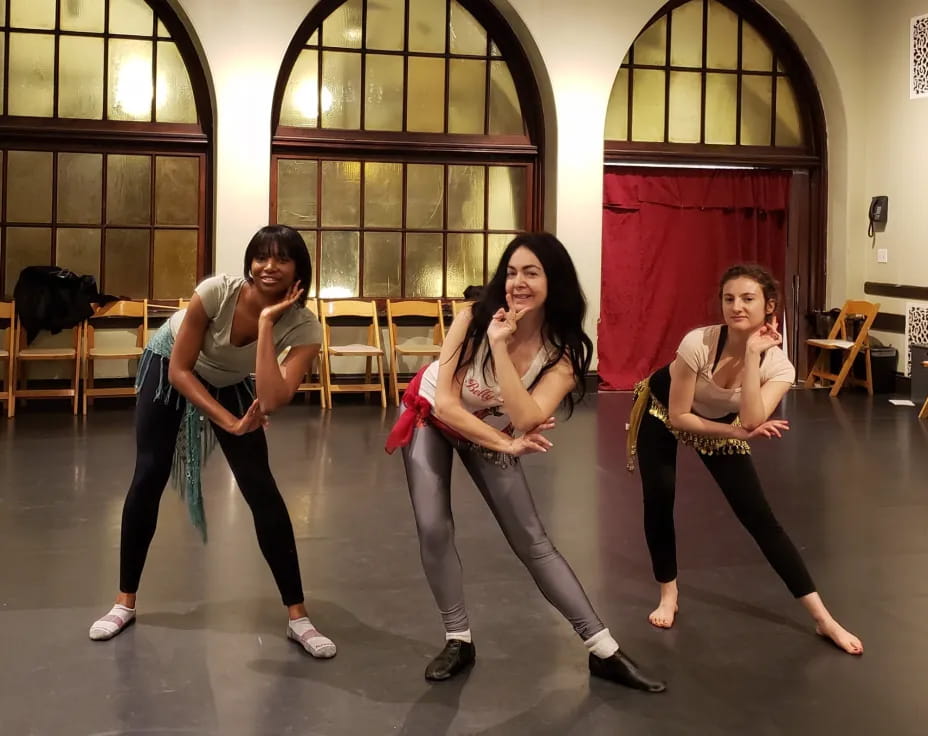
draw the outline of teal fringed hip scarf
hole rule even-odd
[[[140,359],[136,380],[136,390],[140,389],[150,370],[155,369],[159,370],[159,380],[154,400],[184,412],[177,437],[171,475],[172,482],[186,503],[190,520],[200,532],[205,544],[207,540],[207,528],[202,494],[201,473],[209,455],[216,445],[216,437],[211,424],[198,408],[186,400],[169,382],[167,372],[174,341],[169,324],[165,323],[152,336]],[[214,399],[220,391],[235,391],[241,417],[256,397],[252,380],[248,378],[237,384],[220,389],[200,379]]]

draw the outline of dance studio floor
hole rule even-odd
[[[420,567],[401,460],[381,450],[394,411],[345,402],[329,413],[298,403],[274,416],[269,430],[273,468],[292,514],[311,617],[340,647],[334,661],[315,661],[285,639],[285,615],[256,544],[251,519],[219,453],[205,471],[210,541],[202,546],[174,492],[168,490],[140,592],[138,623],[110,643],[89,642],[87,626],[107,610],[115,592],[121,504],[135,458],[131,408],[99,406],[85,422],[40,406],[28,406],[10,423],[0,419],[0,728],[2,736],[358,734],[608,735],[639,736],[925,734],[928,722],[928,424],[916,421],[916,411],[850,391],[836,401],[819,392],[793,392],[786,402],[793,428],[782,441],[755,442],[755,458],[780,521],[800,547],[828,606],[866,645],[862,659],[843,654],[813,634],[811,624],[735,521],[696,457],[681,451],[677,508],[682,611],[673,631],[655,631],[645,620],[656,599],[643,539],[639,479],[625,471],[624,423],[631,398],[627,394],[599,396],[552,434],[554,451],[523,461],[541,514],[555,543],[577,572],[597,609],[626,651],[669,682],[666,695],[649,695],[588,678],[584,646],[542,597],[506,545],[489,512],[465,475],[456,467],[454,507],[478,662],[467,678],[433,685],[423,681],[422,669],[443,643],[440,622]]]

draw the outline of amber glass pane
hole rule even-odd
[[[156,97],[156,118],[158,122],[183,123],[197,123],[197,116],[192,85],[185,65],[175,43],[167,41],[158,43]]]
[[[639,141],[664,141],[664,116],[665,72],[656,70],[646,70],[636,69],[634,72],[632,134],[632,140]]]
[[[485,126],[486,74],[486,61],[450,59],[449,108],[448,133],[483,134]]]
[[[708,0],[707,66],[711,68],[737,69],[738,25],[738,16],[728,8],[716,0]]]
[[[6,32],[0,32],[0,58],[5,58],[6,48]],[[0,74],[0,102],[4,99],[6,84],[6,74]],[[0,0],[1,5],[4,0]]]
[[[360,161],[323,161],[322,166],[322,211],[321,216],[322,226],[360,226]]]
[[[109,0],[110,11],[109,22],[109,33],[119,34],[152,36],[154,29],[154,22],[151,8],[142,0]]]
[[[692,0],[672,11],[671,38],[671,65],[695,68],[702,67],[702,28],[703,0]]]
[[[668,131],[669,142],[698,143],[700,139],[701,125],[700,113],[701,109],[702,78],[699,72],[670,72],[670,101]]]
[[[308,160],[278,159],[277,200],[278,198],[276,222],[298,228],[315,227],[317,223],[316,203],[317,185],[317,162]]]
[[[402,251],[402,234],[397,232],[382,233],[378,232],[369,232],[364,235],[364,295],[370,297],[400,297],[402,290],[401,273]]]
[[[436,58],[420,58],[408,57],[407,115],[407,130],[414,132],[444,132],[444,104],[445,60]]]
[[[7,296],[11,296],[16,283],[23,268],[35,265],[45,266],[50,264],[51,258],[51,228],[40,228],[6,227],[5,250],[5,292]]]
[[[636,40],[633,47],[634,64],[658,65],[662,66],[666,64],[667,59],[666,52],[666,39],[667,23],[666,16],[663,16],[645,30]]]
[[[69,0],[61,3],[60,28],[64,30],[103,33],[104,29],[104,14],[105,0]]]
[[[320,298],[339,298],[359,295],[359,232],[323,232],[320,275]]]
[[[322,41],[324,46],[348,48],[361,48],[363,0],[347,0],[329,15],[325,19],[322,26]]]
[[[97,229],[83,228],[59,228],[56,232],[56,265],[81,275],[92,275],[100,283],[101,230]]]
[[[403,83],[404,61],[402,57],[373,54],[367,54],[366,62],[365,130],[381,130],[402,131]]]
[[[462,234],[458,233],[449,233],[447,237],[446,276],[446,297],[462,297],[465,289],[471,285],[483,285],[484,234],[478,233]]]
[[[57,206],[57,222],[64,224],[87,224],[100,225],[102,216],[102,174],[103,158],[101,154],[67,153],[59,153],[58,158]]]
[[[441,229],[443,225],[444,181],[443,166],[437,165],[409,164],[407,168],[407,200],[406,227],[413,229]]]
[[[190,295],[196,285],[196,268],[198,232],[190,230],[156,230],[154,238],[154,267],[152,291],[154,299],[173,299]]]
[[[605,137],[607,140],[626,141],[628,134],[628,70],[623,68],[618,71],[611,93],[607,111]]]
[[[317,47],[319,46],[319,31],[317,28],[310,37],[307,43],[308,46]]]
[[[520,167],[508,166],[489,166],[489,197],[488,228],[496,230],[521,230],[525,228],[526,188],[526,170]]]
[[[422,234],[408,233],[406,237],[406,255],[405,296],[410,297],[442,297],[442,235],[437,233]]]
[[[402,164],[394,163],[365,162],[364,194],[364,225],[368,227],[402,227]]]
[[[138,40],[109,39],[108,80],[108,118],[114,120],[150,121],[152,100],[152,43]]]
[[[322,127],[355,130],[360,128],[361,82],[361,56],[355,53],[333,52],[323,52],[322,122]]]
[[[103,119],[103,46],[104,40],[100,38],[61,36],[59,42],[59,52],[58,117],[68,118]]]
[[[156,160],[155,193],[155,224],[160,226],[171,225],[179,225],[196,226],[199,220],[199,160],[193,157],[171,156],[158,156]]]
[[[498,57],[502,56],[502,55],[496,43],[491,41],[490,46],[490,55],[493,57]]]
[[[404,19],[405,6],[403,2],[368,2],[367,11],[367,25],[366,48],[399,51],[403,50],[405,24]]]
[[[745,21],[742,25],[742,70],[772,71],[773,67],[772,53],[768,45],[761,35]]]
[[[763,76],[743,75],[742,80],[741,145],[759,145],[768,146],[772,144],[771,137],[771,118],[772,76]]]
[[[737,115],[737,76],[733,74],[715,74],[709,73],[706,78],[706,102],[705,143],[710,144],[717,144],[734,145],[736,141]]]
[[[103,290],[111,295],[134,298],[148,298],[150,260],[149,255],[150,231],[146,229],[138,230],[108,229],[105,233],[105,248]]]
[[[777,77],[776,117],[776,146],[797,146],[803,144],[802,126],[796,97],[789,79],[784,77]]]
[[[485,170],[483,166],[448,166],[448,229],[483,229],[485,220]]]
[[[315,127],[318,121],[319,109],[318,68],[318,51],[302,50],[294,65],[282,99],[280,121],[280,125]],[[326,96],[327,104],[331,106],[330,93]]]
[[[170,34],[167,29],[164,25],[162,21],[159,20],[157,23],[157,34],[159,38],[170,38]]]
[[[39,34],[24,34],[10,33],[9,40],[8,108],[10,115],[48,117],[53,116],[54,74],[54,36]]]
[[[10,6],[10,26],[17,28],[44,29],[55,29],[56,0],[9,0]]]
[[[524,128],[521,107],[515,85],[507,65],[504,61],[491,61],[490,95],[490,115],[489,134],[494,135],[520,135],[524,134]]]
[[[317,233],[314,231],[300,231],[300,234],[304,241],[309,252],[312,270],[312,282],[307,291],[307,296],[314,298],[317,294],[316,284],[319,276],[316,250],[317,246]]]
[[[7,222],[51,223],[53,153],[49,152],[9,151],[7,155]]]
[[[515,233],[505,234],[497,234],[487,234],[487,279],[490,280],[498,268],[502,254],[508,245],[515,237]]]
[[[485,56],[487,52],[487,37],[486,32],[480,23],[465,9],[456,0],[452,0],[451,7],[450,32],[450,51],[454,54],[461,54]]]
[[[113,155],[107,157],[107,183],[106,216],[108,225],[148,225],[151,220],[151,157],[142,155]]]
[[[443,53],[445,49],[446,27],[445,0],[409,0],[409,50],[415,52]]]

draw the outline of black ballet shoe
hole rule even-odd
[[[591,675],[598,677],[632,688],[654,693],[665,692],[666,684],[661,681],[652,679],[642,673],[636,664],[619,649],[610,657],[605,659],[598,657],[591,653],[589,657],[589,667]]]
[[[475,647],[472,643],[450,638],[446,643],[442,651],[430,662],[425,671],[426,680],[435,681],[448,680],[473,665],[475,661]]]

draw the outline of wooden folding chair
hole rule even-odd
[[[873,394],[870,348],[868,343],[869,331],[879,310],[879,304],[861,300],[847,300],[826,339],[806,339],[807,346],[818,350],[818,354],[804,382],[806,388],[812,387],[816,379],[832,382],[830,397],[836,397],[845,383],[866,386],[869,395]],[[853,368],[856,357],[863,352],[865,364],[866,379],[858,379],[853,373]],[[864,319],[854,340],[847,339],[852,333],[848,325],[848,319],[861,315]],[[842,356],[841,368],[837,374],[831,372],[831,356],[838,350]]]
[[[77,415],[80,391],[80,380],[81,346],[83,335],[83,322],[71,328],[72,338],[71,347],[50,344],[59,340],[44,331],[37,336],[31,348],[26,342],[26,331],[17,315],[16,322],[16,333],[14,337],[13,372],[17,384],[10,389],[15,394],[10,404],[9,416],[15,415],[15,402],[21,398],[72,398],[72,414]],[[73,373],[69,388],[46,388],[30,389],[24,363],[51,362],[68,362],[72,363]]]
[[[923,419],[928,418],[928,398],[926,398],[924,402],[918,415],[918,419]],[[922,366],[928,368],[928,361],[923,361]]]
[[[325,373],[322,366],[325,352],[325,332],[323,329],[323,342],[319,354],[309,367],[305,380],[301,383],[297,389],[298,392],[311,392],[315,391],[319,392],[320,402],[321,408],[325,409],[331,406],[328,402],[325,380]],[[319,315],[319,308],[318,301],[314,298],[306,299],[306,307],[318,317]]]
[[[15,403],[14,380],[14,367],[15,363],[13,359],[14,347],[15,319],[15,302],[0,302],[0,329],[4,330],[4,336],[0,346],[0,364],[3,368],[0,374],[0,401],[7,401],[7,416],[12,417]]]
[[[388,328],[391,350],[390,372],[392,393],[395,404],[399,407],[399,389],[408,387],[408,381],[399,381],[398,363],[401,356],[420,358],[424,357],[433,358],[439,356],[445,335],[441,302],[437,300],[414,300],[400,301],[386,300]],[[400,343],[397,329],[408,326],[422,326],[423,322],[427,326],[432,328],[431,341],[423,343],[410,340]]]
[[[365,393],[379,391],[381,399],[381,407],[386,407],[386,388],[384,378],[383,362],[385,355],[381,342],[376,305],[374,301],[345,299],[328,301],[322,300],[320,304],[321,319],[323,328],[323,343],[324,351],[323,366],[328,406],[332,407],[332,393],[339,392]],[[366,357],[365,383],[348,382],[338,383],[333,381],[331,363],[332,357]],[[333,326],[340,327],[339,322],[355,328],[368,325],[367,344],[337,344],[333,342],[331,331]],[[379,382],[372,382],[372,362],[375,358],[377,362]]]
[[[471,307],[475,302],[466,300],[452,300],[451,302],[452,317],[456,317],[460,312],[465,310]]]
[[[148,340],[148,301],[119,300],[102,306],[88,319],[85,328],[82,413],[86,416],[88,403],[93,404],[94,398],[107,397],[127,397],[136,395],[135,385],[111,387],[94,387],[94,363],[98,361],[127,360],[136,360],[140,358]],[[115,325],[106,325],[106,320],[117,320],[138,321],[134,326],[136,335],[135,344],[104,347],[97,345],[96,336],[97,330],[109,330],[116,329]]]

